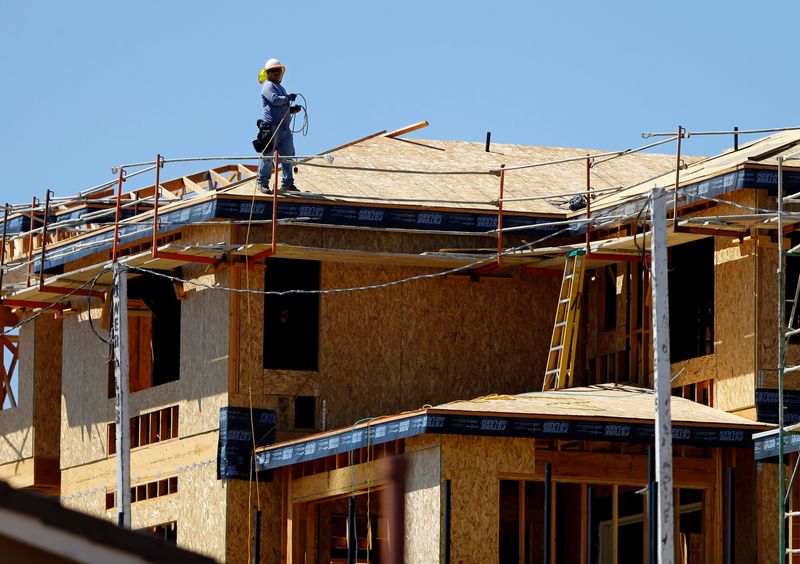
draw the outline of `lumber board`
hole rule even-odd
[[[178,468],[191,465],[204,460],[216,460],[217,451],[218,431],[211,431],[201,434],[175,440],[162,441],[141,449],[131,451],[131,475],[138,483],[146,483],[178,474]],[[80,466],[63,469],[62,474],[62,496],[67,496],[88,490],[105,487],[109,490],[115,489],[116,477],[114,456],[105,459]]]

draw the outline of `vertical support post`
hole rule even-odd
[[[163,165],[161,155],[157,154],[156,160],[155,177],[154,199],[153,216],[153,226],[151,250],[151,256],[156,259],[157,253],[158,223],[158,211],[160,191],[160,170]]]
[[[277,198],[279,183],[279,170],[280,162],[278,150],[276,148],[274,155],[274,173],[275,175],[273,189],[273,199],[272,222],[272,233],[271,254],[274,255],[277,251],[277,211],[278,207]]]
[[[124,180],[124,168],[120,166],[116,198],[115,215],[115,222],[112,246],[112,262],[116,262],[119,237],[119,224],[121,217],[121,205],[122,187]]]
[[[648,515],[649,529],[648,533],[649,545],[649,564],[656,564],[657,528],[657,492],[656,483],[654,479],[655,472],[654,455],[654,449],[652,445],[648,445],[648,487],[647,491],[648,503]]]
[[[34,196],[32,200],[31,208],[29,214],[30,219],[29,230],[29,235],[27,255],[26,259],[27,263],[26,287],[30,287],[30,281],[32,273],[32,262],[33,248],[35,236],[34,232],[35,214],[35,210],[39,203],[38,198]]]
[[[728,564],[733,564],[735,561],[735,476],[735,469],[732,465],[728,467],[727,494],[728,501],[727,522],[727,560]]]
[[[3,227],[2,232],[2,247],[0,247],[0,294],[2,291],[5,261],[6,240],[7,236],[7,226],[10,206],[7,202],[4,207]]]
[[[501,164],[500,169],[500,181],[498,205],[498,224],[497,229],[498,233],[497,238],[497,266],[498,268],[502,266],[503,238],[503,208],[504,188],[505,168],[505,164]]]
[[[544,559],[544,564],[551,564],[551,532],[552,506],[551,500],[552,488],[551,463],[547,462],[545,465],[544,503],[544,521],[543,525],[544,543],[543,551]]]
[[[490,152],[491,136],[491,132],[487,131],[486,135],[485,152]]]
[[[347,537],[347,564],[356,564],[357,554],[357,540],[355,522],[356,524],[355,496],[351,496],[348,500],[348,514]],[[274,190],[277,191],[277,185]]]
[[[777,163],[778,174],[777,183],[777,278],[778,293],[777,308],[777,332],[778,354],[777,362],[778,380],[778,436],[779,440],[778,457],[778,506],[779,518],[778,522],[779,542],[779,557],[777,561],[783,563],[785,559],[785,533],[784,462],[784,381],[785,359],[785,328],[784,311],[785,297],[784,274],[784,262],[783,203],[783,156],[777,156]]]
[[[117,508],[117,523],[119,527],[130,528],[130,421],[128,409],[129,377],[127,295],[127,273],[117,261],[113,263],[112,306],[113,318],[112,327],[112,337],[114,360],[115,382],[116,470]]]
[[[656,454],[656,480],[658,484],[658,500],[659,564],[672,564],[674,560],[674,522],[673,491],[672,430],[670,406],[670,396],[671,388],[667,264],[665,196],[664,189],[654,189],[651,198],[651,219],[652,223],[651,248],[653,279],[652,289],[653,317],[654,366],[656,397],[656,417],[655,438],[657,447]]]
[[[588,258],[591,253],[590,244],[591,237],[590,233],[591,211],[591,158],[587,158],[586,161],[586,227],[585,225],[586,233],[586,254]]]
[[[42,289],[44,285],[44,281],[45,259],[47,243],[47,228],[49,212],[50,198],[52,192],[49,188],[46,192],[45,205],[42,230],[42,240],[40,256],[39,288]]]
[[[388,564],[404,564],[405,532],[405,490],[407,463],[405,456],[395,456],[390,459],[389,472],[388,510],[390,517],[390,543],[388,559]]]
[[[444,480],[444,518],[443,535],[444,539],[443,556],[443,564],[450,564],[451,554],[450,540],[451,534],[451,479]]]
[[[673,203],[673,228],[676,232],[678,228],[678,204],[677,206],[679,186],[681,163],[681,148],[682,138],[684,134],[684,128],[679,125],[677,133],[676,152],[676,176]]]
[[[739,147],[739,135],[738,133],[734,133],[734,151],[738,151]],[[734,126],[734,132],[738,132],[739,130],[738,126]]]
[[[254,520],[253,543],[254,549],[253,564],[260,564],[260,531],[261,513],[260,509],[256,509],[254,516]]]
[[[588,564],[593,564],[594,560],[594,555],[595,547],[594,549],[593,519],[593,501],[594,489],[591,485],[587,487],[587,512],[586,516],[587,530],[587,541],[586,546],[587,556],[586,560]]]

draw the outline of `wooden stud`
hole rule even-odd
[[[239,394],[239,386],[240,330],[241,301],[239,292],[234,292],[230,295],[229,326],[229,351],[228,374],[228,394]],[[231,287],[238,290],[241,286],[241,268],[231,268]]]
[[[580,487],[581,496],[580,507],[580,541],[582,549],[581,552],[581,564],[587,564],[588,558],[587,549],[588,551],[588,535],[589,533],[586,520],[586,516],[588,512],[588,485],[584,483]]]
[[[526,482],[523,480],[519,480],[518,483],[518,536],[519,534],[518,542],[519,564],[525,564],[525,501],[525,486]]]
[[[618,524],[619,518],[618,511],[619,513],[618,501],[619,485],[615,483],[612,486],[612,564],[618,564]]]

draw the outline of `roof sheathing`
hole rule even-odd
[[[653,442],[655,435],[653,398],[649,390],[624,386],[602,385],[593,387],[509,396],[498,396],[467,401],[459,401],[375,420],[262,449],[256,455],[258,470],[272,469],[343,453],[356,449],[428,433],[508,437],[636,442],[643,443]],[[673,398],[673,439],[676,444],[687,444],[711,447],[752,447],[751,432],[764,430],[767,426],[681,398]]]

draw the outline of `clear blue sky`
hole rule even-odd
[[[153,159],[157,152],[169,157],[248,154],[260,108],[257,72],[267,58],[277,56],[289,67],[283,82],[289,90],[303,93],[309,102],[310,130],[307,137],[296,137],[298,154],[320,151],[376,131],[427,119],[432,124],[414,137],[482,141],[490,129],[496,142],[622,150],[642,144],[641,131],[674,130],[679,123],[691,130],[798,126],[796,93],[800,88],[793,66],[796,14],[790,1],[751,3],[740,1],[507,2],[285,2],[154,1],[118,2],[0,1],[0,165],[3,174],[0,202],[22,203],[50,188],[62,197],[111,178],[111,165]],[[686,143],[687,154],[710,154],[730,145],[731,139],[693,138]],[[168,178],[207,167],[198,163],[188,167],[168,166],[164,173]]]

